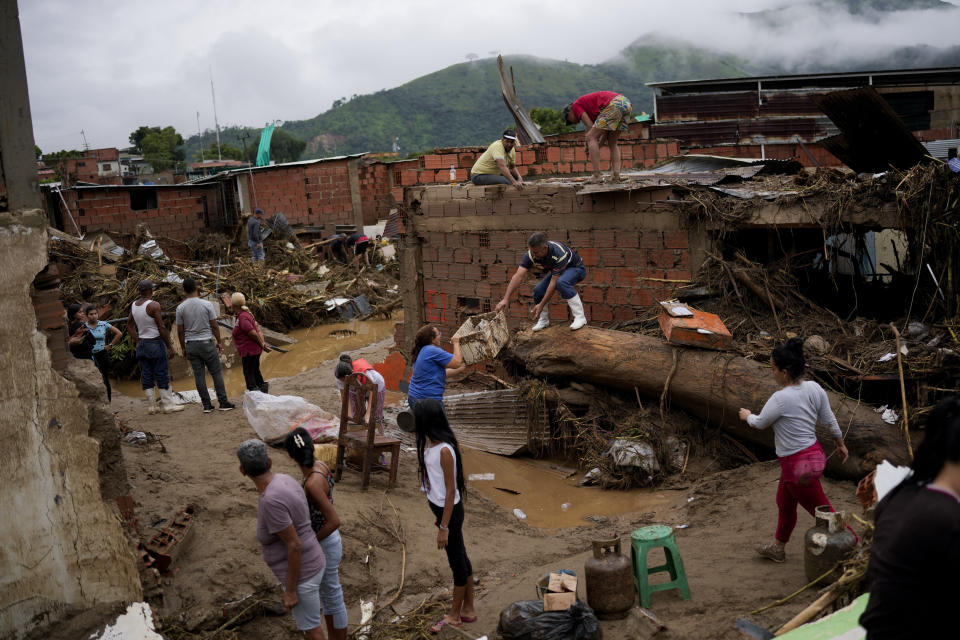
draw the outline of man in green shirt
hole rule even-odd
[[[474,184],[480,186],[484,185],[505,184],[512,185],[519,189],[523,189],[524,183],[515,165],[516,150],[514,149],[517,139],[515,129],[506,129],[503,133],[502,138],[490,144],[486,150],[476,161],[471,170],[470,180]]]

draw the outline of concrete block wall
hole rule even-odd
[[[216,213],[217,186],[213,185],[194,185],[177,187],[156,187],[157,208],[138,210],[131,209],[131,189],[121,188],[83,188],[64,191],[64,197],[82,233],[98,229],[103,229],[133,234],[139,224],[145,224],[152,234],[184,241],[194,236],[205,227],[203,200],[205,196],[208,215],[212,219]],[[150,187],[136,187],[137,190],[146,190]]]
[[[398,328],[395,344],[403,346],[420,321],[439,325],[448,338],[467,316],[492,310],[500,300],[527,247],[527,238],[535,231],[546,231],[549,237],[571,246],[584,261],[588,275],[578,286],[590,325],[609,326],[648,314],[657,301],[673,298],[677,287],[690,280],[701,262],[707,233],[663,201],[675,199],[671,188],[581,194],[573,186],[537,185],[521,191],[499,187],[432,187],[408,189],[406,199],[408,230],[420,240],[422,258],[419,274],[403,274],[405,283],[420,277],[420,308],[414,314],[405,308],[406,326]],[[530,321],[528,314],[532,301],[532,290],[541,277],[530,274],[509,308],[508,319],[514,327]],[[556,296],[550,306],[553,322],[568,321],[568,306]]]

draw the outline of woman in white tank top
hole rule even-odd
[[[437,539],[438,549],[445,549],[454,578],[453,602],[450,611],[430,629],[438,634],[444,625],[458,626],[475,621],[473,569],[466,551],[462,532],[464,517],[463,500],[466,492],[460,452],[456,437],[451,430],[441,403],[434,399],[420,399],[413,408],[418,456],[418,464],[421,489],[426,492],[430,509],[434,516],[438,532]]]

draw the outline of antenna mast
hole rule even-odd
[[[204,156],[203,143],[202,133],[200,125],[200,115],[198,110],[196,113],[197,117],[198,133],[199,142],[200,146],[201,159],[201,163],[205,162]]]

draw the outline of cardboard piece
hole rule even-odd
[[[543,609],[545,612],[554,611],[565,611],[576,602],[576,592],[563,592],[561,593],[545,593],[543,603]]]
[[[550,572],[547,589],[543,597],[543,605],[544,611],[564,611],[577,601],[577,580],[576,576],[564,573]]]

